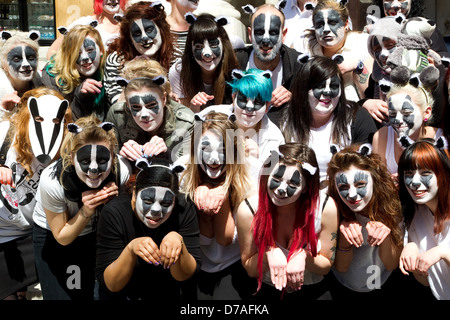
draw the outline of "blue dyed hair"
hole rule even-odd
[[[239,91],[248,98],[252,100],[259,96],[266,102],[271,101],[273,88],[272,80],[263,75],[264,71],[259,69],[250,69],[241,72],[243,75],[240,79],[234,78],[232,82],[228,82],[232,89],[233,94]]]

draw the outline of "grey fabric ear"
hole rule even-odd
[[[121,77],[117,77],[116,79],[116,83],[122,87],[126,87],[128,85],[129,81],[126,79]]]
[[[95,28],[98,26],[99,22],[97,20],[93,20],[93,21],[89,23],[89,25]]]
[[[372,153],[372,148],[371,144],[367,143],[365,143],[361,145],[358,150],[359,153],[365,156],[370,156]]]
[[[135,166],[142,171],[143,170],[147,169],[150,165],[152,163],[148,161],[149,159],[145,157],[140,157],[142,158],[138,158],[135,163]]]
[[[281,0],[277,3],[276,8],[280,10],[280,11],[285,8],[287,1],[285,0]]]
[[[115,18],[113,19],[119,22],[122,22],[124,19],[124,14],[120,13],[116,13],[113,18]]]
[[[172,172],[176,174],[183,172],[186,168],[185,166],[181,165],[174,165],[176,166],[172,166],[168,169],[171,169]]]
[[[152,2],[150,6],[160,11],[163,11],[164,9],[164,7],[161,1],[154,1],[156,2]]]
[[[201,114],[197,113],[194,115],[194,119],[197,121],[201,121],[202,123],[205,119]]]
[[[337,64],[341,64],[344,60],[344,57],[343,56],[339,54],[336,54],[332,56],[332,60],[334,60]]]
[[[310,11],[314,10],[315,6],[315,4],[311,2],[306,2],[304,6],[305,9],[308,10],[312,10]]]
[[[340,149],[338,145],[332,144],[330,146],[330,153],[333,155],[340,151]]]
[[[196,16],[191,12],[189,12],[185,14],[185,17],[184,15],[186,21],[191,25],[196,22]]]
[[[309,54],[307,53],[302,53],[297,57],[297,61],[300,63],[307,63],[311,58]]]
[[[68,31],[68,29],[66,27],[62,26],[60,27],[57,28],[57,30],[61,33],[59,34],[66,35]]]
[[[249,4],[246,5],[242,7],[242,8],[244,12],[250,15],[255,13],[256,11],[255,7],[253,5]]]
[[[446,149],[448,150],[448,143],[447,139],[443,136],[440,136],[440,137],[436,139],[435,145],[439,150]]]
[[[72,134],[77,134],[82,131],[82,127],[81,129],[79,126],[74,123],[69,123],[67,126],[69,132],[74,133]]]
[[[106,131],[108,132],[109,131],[115,127],[115,125],[111,122],[103,122],[98,126],[100,127]]]
[[[30,33],[29,31],[28,36],[31,40],[38,41],[40,37],[40,32],[37,30],[30,30]]]
[[[406,148],[413,144],[414,142],[409,136],[405,135],[402,136],[397,139],[397,140],[403,148]]]
[[[268,79],[270,79],[272,76],[272,72],[270,70],[266,70],[261,74]]]
[[[219,25],[223,27],[224,26],[230,23],[229,22],[229,21],[227,17],[225,16],[219,16],[221,17],[217,17],[215,20],[218,24]]]
[[[153,83],[159,86],[160,86],[165,84],[167,80],[164,76],[159,76],[157,77],[156,77],[152,79]]]
[[[1,31],[1,39],[5,41],[9,39],[11,36],[12,38],[12,34],[8,31]]]
[[[238,80],[243,78],[244,74],[245,73],[241,70],[237,69],[233,69],[231,74],[233,79]]]

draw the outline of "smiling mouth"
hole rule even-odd
[[[428,192],[425,190],[415,190],[417,191],[412,191],[415,196],[418,197],[422,197]]]
[[[152,40],[151,42],[141,43],[141,46],[144,48],[148,49],[152,47],[154,43],[153,42]]]
[[[331,99],[320,99],[319,102],[324,105],[328,106],[331,102]]]
[[[93,64],[91,63],[87,63],[85,64],[81,64],[81,68],[82,67],[86,69],[90,69],[91,68]]]
[[[359,203],[363,200],[354,200],[356,201],[350,200],[348,198],[347,202],[352,205],[360,204]]]

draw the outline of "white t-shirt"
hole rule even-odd
[[[409,228],[405,231],[405,244],[408,242],[413,242],[417,244],[420,254],[421,254],[437,246],[441,246],[450,249],[450,220],[445,221],[443,230],[438,235],[434,234],[434,217],[432,213],[426,205],[417,205],[414,217]],[[439,300],[450,300],[450,266],[442,259],[428,269],[428,276],[427,278],[433,295]]]
[[[280,59],[278,64],[276,68],[270,72],[272,72],[271,81],[272,79],[273,88],[274,90],[282,85],[283,75],[283,68],[282,59]],[[254,61],[254,50],[252,50],[250,54],[246,69],[259,69],[256,65]]]
[[[283,42],[286,46],[291,47],[302,53],[306,50],[301,46],[302,42],[297,40],[298,39],[303,37],[305,30],[313,28],[312,15],[313,10],[305,10],[301,11],[297,4],[297,0],[287,0],[286,7],[282,10],[285,16],[285,28],[287,28],[287,32],[285,38]]]
[[[36,196],[36,205],[33,214],[33,219],[36,224],[42,228],[49,230],[51,230],[46,218],[44,207],[49,210],[56,213],[64,214],[64,212],[68,212],[68,220],[69,220],[76,215],[80,208],[79,203],[70,201],[65,196],[63,186],[60,184],[59,177],[52,177],[57,161],[46,168],[41,175],[41,181]],[[131,171],[130,163],[124,158],[118,155],[120,167],[120,176],[121,185],[125,184],[129,179]],[[92,224],[93,219],[90,219],[84,229],[80,234],[81,236],[94,232]]]

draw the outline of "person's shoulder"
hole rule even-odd
[[[194,122],[194,112],[189,108],[180,103],[177,102],[173,100],[171,100],[170,104],[177,122],[180,121],[191,124],[195,123]]]

